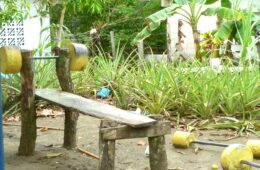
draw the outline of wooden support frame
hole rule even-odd
[[[99,170],[115,170],[115,148],[116,140],[148,137],[149,144],[150,158],[150,166],[151,170],[166,170],[168,169],[166,149],[165,148],[165,139],[164,135],[169,134],[171,130],[170,122],[165,121],[161,120],[152,125],[148,127],[139,128],[135,128],[124,125],[119,124],[114,121],[102,120],[100,126],[100,130],[99,149],[100,157]]]
[[[68,51],[65,49],[56,49],[60,51],[58,51],[59,57],[56,61],[56,71],[60,86],[62,90],[66,92],[75,93],[74,87],[73,84],[70,73],[70,60],[68,56]],[[65,108],[65,114],[64,133],[64,141],[63,146],[68,149],[72,149],[76,148],[77,144],[77,123],[79,115],[79,113],[68,108]]]
[[[171,131],[170,122],[157,121],[154,125],[147,127],[139,128],[135,128],[128,126],[122,125],[117,127],[103,128],[101,129],[100,133],[101,133],[104,140],[113,140],[128,139],[139,138],[150,137],[154,137],[169,134]]]
[[[34,70],[34,66],[32,58],[32,51],[28,50],[23,50],[22,53],[22,67],[20,72],[21,74],[21,84],[22,88],[21,93],[21,122],[22,120],[21,132],[20,143],[18,151],[18,155],[28,156],[33,155],[33,154],[35,150],[35,145],[37,133],[36,121],[35,102],[35,89]]]

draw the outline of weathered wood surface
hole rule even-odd
[[[114,127],[118,126],[117,125],[117,123],[113,121],[107,120],[102,120],[100,124],[99,143],[99,155],[100,159],[99,164],[99,170],[114,170],[115,168],[115,147],[116,141],[114,140],[109,140],[111,141],[105,140],[104,141],[103,135],[101,132],[103,128]]]
[[[21,84],[22,88],[21,93],[21,134],[20,143],[18,151],[18,155],[28,156],[33,154],[35,150],[35,145],[37,133],[36,120],[35,104],[34,99],[35,101],[35,90],[34,71],[34,67],[32,59],[32,53],[33,52],[29,51],[24,50],[26,51],[22,51],[22,67],[20,72],[21,74]]]
[[[166,152],[165,143],[165,137],[163,136],[158,136],[156,137],[149,137],[148,140],[149,144],[149,148],[150,168],[152,170],[168,170],[167,156]]]
[[[171,132],[171,127],[170,122],[158,121],[160,122],[157,122],[153,125],[148,127],[138,128],[138,129],[130,127],[131,126],[122,126],[111,128],[105,128],[101,129],[101,132],[104,140],[111,140],[126,139],[141,138],[148,137],[152,137],[164,135],[172,133]]]
[[[60,86],[63,91],[73,93],[75,92],[72,80],[70,74],[70,60],[68,57],[68,51],[59,49],[59,57],[56,61],[56,71]],[[66,108],[65,109],[65,114],[64,133],[64,141],[63,146],[68,149],[71,149],[76,148],[77,144],[77,122],[79,114],[79,113],[70,109]]]
[[[36,92],[36,96],[37,96],[43,99],[57,104],[65,107],[77,110],[81,112],[84,114],[99,118],[104,119],[104,118],[120,122],[136,128],[149,126],[155,123],[156,122],[155,120],[142,115],[139,115],[131,113],[131,112],[120,109],[113,106],[97,102],[71,93],[63,92],[53,89],[37,89]]]

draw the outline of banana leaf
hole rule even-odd
[[[204,12],[203,10],[202,15],[208,16],[212,16],[216,15],[221,18],[223,19],[232,20],[240,20],[244,18],[244,13],[239,11],[230,9],[231,8],[221,7],[215,7],[211,8],[207,8]]]
[[[147,17],[145,20],[146,27],[140,32],[137,35],[131,43],[133,45],[143,40],[151,35],[152,31],[156,30],[160,25],[162,21],[164,21],[169,17],[173,15],[179,7],[180,6],[174,6],[174,5],[167,8],[165,8]]]
[[[231,8],[232,6],[232,0],[221,0],[221,7]]]
[[[226,21],[228,22],[223,22],[225,23],[221,24],[217,31],[214,35],[214,40],[213,40],[214,42],[219,44],[220,43],[225,40],[229,38],[230,34],[231,35],[235,28],[235,21]]]

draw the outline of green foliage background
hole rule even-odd
[[[126,50],[130,51],[134,48],[129,44],[137,34],[144,26],[144,19],[151,14],[161,9],[160,0],[145,1],[141,2],[138,0],[110,0],[101,6],[102,10],[95,12],[91,11],[88,7],[84,7],[81,12],[77,12],[76,16],[74,12],[67,12],[65,17],[65,21],[64,25],[69,28],[72,34],[79,40],[83,42],[87,43],[91,40],[88,38],[91,28],[96,28],[100,31],[101,37],[102,47],[106,50],[110,50],[110,31],[114,31],[116,40],[118,42],[121,44],[126,44]],[[163,52],[166,48],[166,25],[162,24],[160,28],[154,32],[154,34],[145,41],[145,46],[151,46],[154,52]],[[51,23],[59,23],[59,18],[60,12],[62,8],[58,5],[51,7],[50,11],[51,19]],[[148,53],[151,49],[146,49]]]

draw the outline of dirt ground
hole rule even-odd
[[[34,156],[28,157],[22,157],[16,155],[19,143],[20,131],[20,127],[6,126],[4,128],[4,138],[5,154],[6,170],[98,170],[98,160],[82,153],[78,151],[69,151],[62,148],[63,135],[63,131],[57,131],[49,130],[44,132],[38,131],[37,137],[36,152]],[[223,148],[204,146],[199,146],[200,149],[195,149],[199,147],[195,146],[189,149],[175,149],[170,143],[170,135],[166,136],[168,164],[169,169],[183,170],[209,170],[212,164],[216,164],[220,165],[219,161],[221,152]],[[147,139],[135,139],[131,140],[121,140],[116,142],[116,170],[149,170],[149,158],[145,156],[144,152],[147,145]],[[93,153],[98,154],[98,129],[100,121],[97,119],[86,116],[80,116],[78,124],[78,146],[82,147]],[[227,136],[234,132],[228,131],[211,130],[213,131],[202,131],[196,132],[200,139],[209,140],[223,140],[227,138]],[[42,126],[63,128],[63,124],[64,118],[62,117],[50,118],[38,118],[37,122],[38,126]],[[254,136],[250,136],[248,137],[238,138],[224,142],[231,143],[242,143],[246,142],[248,138],[257,138]],[[62,155],[55,158],[46,158],[46,155],[52,153],[63,153]],[[254,162],[260,163],[260,159]]]

